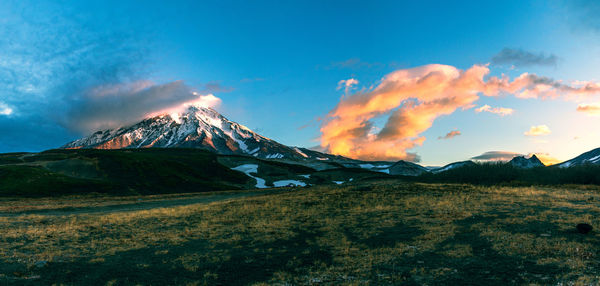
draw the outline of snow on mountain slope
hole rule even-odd
[[[393,164],[389,169],[389,174],[393,175],[414,176],[418,176],[425,173],[429,172],[429,170],[428,169],[424,167],[414,163],[401,160]]]
[[[443,172],[459,167],[468,166],[472,166],[476,164],[472,161],[468,160],[469,161],[463,161],[451,163],[446,165],[442,167],[432,169],[431,172],[435,174]]]
[[[556,165],[559,167],[564,168],[589,164],[593,164],[595,165],[600,164],[600,148],[597,148],[590,151],[584,153],[572,159]]]
[[[306,160],[321,158],[334,159],[350,159],[318,152],[302,148],[286,146],[256,133],[244,126],[229,120],[211,108],[195,106],[190,106],[185,112],[177,114],[164,114],[146,119],[136,124],[115,129],[99,131],[91,135],[69,143],[61,147],[67,149],[88,148],[103,149],[148,148],[152,147],[167,148],[174,147],[207,149],[222,154],[229,154],[248,155],[260,158],[273,159],[283,159]]]
[[[536,155],[534,155],[528,159],[523,156],[519,156],[515,157],[509,161],[509,164],[513,165],[514,167],[527,169],[537,167],[544,167],[545,165],[538,159]]]

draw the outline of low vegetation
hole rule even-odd
[[[352,169],[341,166],[334,169],[318,171],[312,168],[298,164],[259,159],[251,156],[221,155],[198,149],[166,148],[148,148],[144,149],[102,150],[89,149],[69,150],[50,150],[39,153],[20,153],[0,154],[0,197],[35,197],[98,193],[117,195],[148,195],[173,193],[252,189],[256,187],[256,180],[240,172],[231,169],[246,164],[257,165],[259,173],[255,175],[266,181],[266,186],[273,186],[273,182],[283,180],[292,180],[309,184],[334,184],[334,181],[343,182],[368,178],[389,178],[389,175],[362,169]]]
[[[170,193],[175,192],[200,192],[220,190],[242,189],[251,184],[250,178],[238,172],[233,171],[217,162],[217,155],[206,151],[190,149],[145,149],[123,150],[100,150],[87,149],[83,150],[51,150],[34,154],[1,154],[0,159],[0,196],[19,196],[23,197],[52,196],[71,194],[104,193],[124,195]]]
[[[600,165],[593,165],[593,164],[563,168],[552,166],[527,169],[519,168],[506,163],[479,163],[481,164],[468,165],[449,170],[438,174],[428,173],[422,175],[418,177],[406,177],[407,180],[433,183],[433,182],[482,184],[487,185],[496,185],[500,184],[507,185],[523,186],[530,185],[550,185],[573,184],[591,184],[600,185]]]
[[[599,283],[600,239],[596,229],[584,236],[574,229],[579,222],[600,226],[599,188],[594,186],[548,187],[490,187],[481,185],[404,183],[398,180],[376,181],[280,190],[251,197],[233,198],[212,202],[173,206],[167,203],[180,195],[122,198],[131,204],[150,197],[155,204],[145,209],[102,211],[109,205],[119,203],[119,197],[66,196],[55,198],[2,199],[0,213],[0,284],[77,284],[118,285],[122,284],[183,285],[294,285],[392,285],[396,284],[419,285],[506,285],[523,284],[586,285]],[[155,202],[166,202],[161,208]]]

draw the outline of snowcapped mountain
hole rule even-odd
[[[564,168],[589,164],[593,164],[596,165],[600,164],[600,148],[597,148],[590,151],[584,153],[572,159],[556,165],[559,167]]]
[[[463,161],[451,163],[446,165],[442,167],[436,168],[431,170],[431,172],[435,174],[447,171],[458,167],[469,166],[474,166],[477,164],[472,161],[468,160],[469,161]]]
[[[145,119],[138,123],[128,126],[96,132],[89,136],[73,141],[61,147],[67,149],[89,148],[102,149],[145,148],[154,147],[167,148],[171,147],[207,149],[222,154],[229,154],[248,155],[260,158],[271,159],[318,160],[323,161],[343,159],[350,160],[346,158],[322,153],[303,148],[286,146],[256,133],[244,126],[229,120],[211,108],[195,106],[190,106],[185,112],[176,114],[165,114]]]
[[[509,165],[510,164],[515,167],[519,168],[523,168],[527,169],[537,167],[544,167],[545,165],[539,160],[535,154],[533,156],[528,159],[527,159],[523,156],[519,156],[515,157],[509,161]]]

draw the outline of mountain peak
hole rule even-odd
[[[231,121],[212,108],[195,105],[188,105],[185,109],[175,112],[166,112],[151,116],[137,123],[124,127],[96,132],[86,137],[71,142],[61,147],[68,149],[90,148],[101,149],[148,148],[196,148],[208,150],[221,154],[227,154],[248,155],[260,158],[271,159],[282,159],[305,160],[320,158],[337,158],[335,156],[301,148],[286,146],[254,132],[245,126]]]
[[[529,158],[529,159],[525,158],[525,156],[518,156],[509,161],[509,164],[513,165],[515,167],[520,168],[524,168],[529,169],[527,168],[541,167],[545,166],[537,157],[535,154],[534,155]]]

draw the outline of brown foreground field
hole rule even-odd
[[[390,284],[441,285],[453,284],[506,285],[522,284],[585,285],[600,283],[600,236],[596,230],[584,235],[575,231],[575,225],[582,222],[600,227],[600,188],[579,186],[557,187],[484,187],[480,186],[404,183],[393,180],[349,185],[312,187],[261,192],[172,195],[145,197],[86,196],[46,199],[0,199],[0,284],[115,285],[261,285],[265,284],[288,285],[386,285]]]

